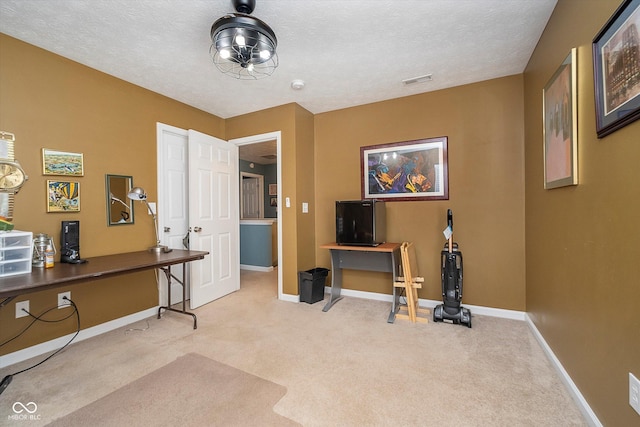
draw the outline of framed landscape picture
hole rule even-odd
[[[83,154],[55,150],[43,148],[42,150],[43,164],[43,175],[84,176],[83,159]]]
[[[390,201],[429,200],[448,200],[448,178],[447,137],[432,138],[372,146],[361,147],[361,181],[362,199],[374,199]]]

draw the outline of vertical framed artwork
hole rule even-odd
[[[578,184],[577,163],[577,103],[576,51],[574,47],[543,89],[543,123],[544,145],[544,188],[549,189]]]
[[[432,138],[371,146],[361,147],[361,183],[362,199],[376,199],[390,201],[430,200],[448,200],[448,174],[447,137]]]
[[[47,205],[47,212],[80,212],[80,183],[75,181],[65,181],[47,180],[47,192],[48,196]]]
[[[43,167],[43,175],[84,176],[83,161],[83,154],[79,153],[65,152],[44,148],[42,149]]]
[[[625,0],[595,37],[592,44],[594,67],[594,75],[596,114],[596,128],[598,139],[614,132],[640,118],[640,0]]]

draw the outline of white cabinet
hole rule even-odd
[[[32,260],[33,240],[31,232],[26,232],[14,230],[0,233],[0,277],[30,273],[32,268]]]

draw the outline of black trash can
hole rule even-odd
[[[299,272],[299,287],[300,301],[312,304],[316,302],[324,300],[324,291],[326,279],[328,275],[329,269],[323,268],[315,268],[313,269]]]

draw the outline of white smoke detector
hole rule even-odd
[[[291,88],[294,90],[301,90],[304,88],[305,84],[306,83],[302,80],[298,79],[291,81]]]

